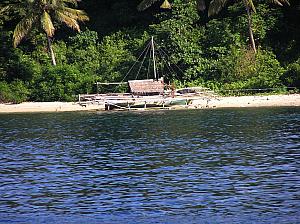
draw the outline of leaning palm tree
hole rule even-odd
[[[248,26],[250,40],[251,46],[254,52],[256,53],[256,47],[255,43],[252,29],[252,25],[251,12],[256,12],[254,5],[252,0],[241,0],[243,3],[246,9],[247,14]],[[208,16],[211,16],[216,14],[222,10],[229,0],[212,0],[210,3],[208,12]]]
[[[35,28],[42,30],[45,34],[47,39],[49,53],[50,53],[53,65],[55,66],[56,64],[55,56],[52,47],[51,42],[53,35],[54,37],[55,29],[53,22],[55,21],[59,23],[63,23],[69,27],[79,32],[80,30],[79,21],[85,21],[90,20],[86,13],[82,10],[71,8],[71,6],[77,7],[77,2],[80,0],[15,0],[14,3],[9,4],[0,11],[5,12],[16,11],[21,12],[22,16],[21,20],[16,26],[13,35],[13,46],[16,47],[20,44],[21,40],[25,37]]]
[[[243,3],[246,9],[248,24],[248,28],[251,46],[254,52],[256,53],[256,47],[253,34],[252,27],[252,21],[251,14],[252,12],[256,12],[253,2],[253,0],[241,0]],[[208,16],[211,16],[216,14],[221,11],[221,9],[231,0],[212,0],[210,3],[208,11]],[[289,1],[287,0],[268,0],[269,2],[277,4],[281,6],[283,6],[283,4],[288,4],[289,6]]]
[[[253,2],[253,0],[241,0],[245,6],[247,14],[248,26],[250,40],[252,49],[256,54],[256,47],[253,34],[252,27],[252,23],[251,14],[252,12],[256,12]],[[208,12],[208,16],[211,16],[216,14],[221,11],[230,0],[211,0],[209,6]],[[156,2],[161,0],[142,0],[142,1],[138,6],[138,10],[142,11],[146,9],[152,5]],[[198,10],[203,12],[206,8],[205,0],[194,0],[192,1],[196,1]],[[269,2],[282,6],[285,4],[289,5],[289,0],[266,0]]]

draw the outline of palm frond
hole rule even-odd
[[[50,15],[45,11],[44,12],[41,17],[41,24],[43,29],[47,34],[50,38],[51,37],[54,35],[55,29],[52,22]]]
[[[58,1],[63,1],[64,3],[68,3],[75,6],[76,8],[78,5],[79,0],[60,0]]]
[[[0,15],[3,14],[8,13],[6,14],[13,13],[15,11],[22,11],[23,7],[24,9],[23,5],[25,4],[21,3],[17,2],[18,3],[11,3],[7,5],[3,6],[5,7],[0,8]]]
[[[59,21],[64,23],[69,27],[79,32],[80,32],[80,27],[76,19],[74,19],[70,17],[59,11],[56,12],[56,17]]]
[[[281,6],[285,5],[283,4],[290,5],[289,0],[270,0],[270,2],[276,4],[280,6]]]
[[[56,10],[67,16],[73,19],[81,21],[88,21],[89,19],[89,18],[85,11],[81,10],[74,9],[65,7],[65,8],[60,9],[62,10]]]
[[[0,15],[1,15],[6,12],[10,11],[12,7],[11,5],[8,5],[6,6],[1,9],[0,10]]]
[[[148,8],[156,2],[160,0],[143,0],[137,7],[138,11],[142,11]]]
[[[37,17],[31,14],[26,17],[19,22],[16,27],[13,34],[13,46],[16,47],[21,41],[30,31],[33,25],[37,20]]]
[[[30,31],[35,23],[40,24],[40,28],[50,37],[54,36],[55,29],[53,24],[52,19],[58,19],[58,22],[64,23],[69,27],[80,32],[80,28],[78,22],[81,21],[86,21],[90,19],[83,10],[79,10],[71,8],[70,9],[71,5],[76,6],[79,0],[9,0],[10,4],[6,7],[1,7],[0,12],[7,13],[6,10],[11,10],[15,14],[17,9],[22,9],[17,11],[22,13],[21,15],[19,12],[18,16],[22,16],[23,18],[16,27],[14,32],[13,39],[13,44],[15,48],[21,41]]]
[[[208,16],[210,16],[218,14],[221,10],[226,4],[228,0],[212,0],[210,3],[208,11]]]

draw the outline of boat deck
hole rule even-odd
[[[164,109],[168,109],[181,107],[184,108],[191,104],[193,100],[198,99],[208,99],[214,96],[207,92],[196,92],[198,93],[193,93],[177,94],[173,96],[170,94],[162,95],[144,96],[140,96],[127,93],[109,94],[87,94],[79,95],[79,104],[83,106],[93,104],[98,104],[104,105],[105,110],[123,110],[144,109],[159,108]]]

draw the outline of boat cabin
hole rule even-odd
[[[144,95],[142,96],[149,95],[160,95],[164,93],[164,83],[163,78],[161,78],[157,80],[152,79],[140,80],[129,80],[128,83],[130,90],[130,92],[134,95]]]

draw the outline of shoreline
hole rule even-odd
[[[218,97],[205,97],[193,98],[191,104],[183,107],[174,106],[168,109],[197,109],[220,108],[235,108],[258,107],[296,107],[300,106],[300,94],[289,94],[287,95],[276,95],[254,96],[240,96]],[[27,113],[50,112],[65,112],[88,111],[104,111],[104,104],[90,103],[92,104],[81,105],[77,102],[26,102],[18,104],[0,104],[0,114],[9,113]]]
[[[105,107],[102,106],[104,105],[95,104],[91,104],[85,105],[83,106],[76,102],[22,102],[24,103],[16,104],[12,104],[8,103],[6,104],[0,104],[0,114],[5,113],[28,113],[49,112],[67,112],[86,111],[100,110]]]
[[[215,98],[194,100],[190,106],[197,109],[206,108],[235,108],[258,107],[296,107],[300,106],[300,94],[289,94],[285,95],[266,95],[244,96],[237,96],[219,97],[215,97]]]

